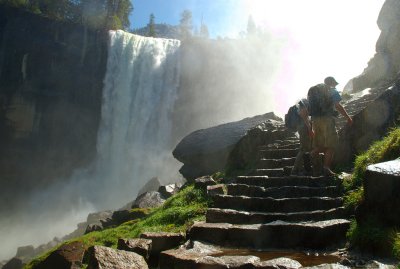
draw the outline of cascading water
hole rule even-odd
[[[138,189],[146,181],[153,177],[161,176],[166,173],[165,169],[168,161],[171,157],[171,138],[172,124],[171,115],[177,95],[177,89],[179,85],[179,53],[180,41],[174,40],[143,37],[119,31],[111,31],[107,68],[103,93],[102,118],[98,135],[97,150],[98,157],[95,166],[97,177],[101,178],[102,189],[107,193],[113,193],[117,191],[122,202],[134,198]],[[110,205],[109,200],[121,200],[114,197],[108,197],[99,197],[104,205]]]
[[[176,40],[149,38],[134,35],[120,31],[111,31],[108,55],[107,71],[104,82],[102,112],[97,142],[97,157],[91,166],[84,169],[76,170],[71,178],[58,180],[55,184],[50,185],[27,197],[23,208],[16,214],[0,220],[0,235],[4,244],[8,246],[6,252],[1,248],[0,258],[11,257],[19,246],[30,244],[36,245],[48,242],[56,236],[62,237],[74,230],[77,224],[85,219],[90,212],[107,209],[115,210],[135,198],[138,190],[145,182],[153,177],[176,181],[179,163],[172,158],[171,132],[172,124],[171,115],[177,95],[179,79],[179,52],[180,42]]]

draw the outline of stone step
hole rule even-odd
[[[337,186],[338,184],[334,178],[330,177],[323,177],[295,176],[278,177],[258,176],[238,176],[235,181],[235,183],[249,185],[267,187],[297,186],[321,187],[330,186]]]
[[[254,186],[242,184],[227,184],[227,195],[237,196],[260,197],[269,197],[278,199],[283,198],[306,197],[338,197],[342,194],[340,188],[336,186],[320,187],[297,186],[293,186],[273,187],[267,188],[259,186]]]
[[[231,209],[211,208],[208,209],[206,215],[206,223],[220,223],[243,224],[254,224],[267,223],[278,220],[290,222],[309,221],[317,221],[341,218],[347,217],[344,207],[339,207],[326,210],[307,211],[288,213],[272,213],[268,212],[244,211],[240,211]]]
[[[192,226],[188,233],[188,238],[192,240],[196,240],[228,247],[241,247],[258,249],[273,248],[301,248],[320,249],[332,246],[336,244],[344,242],[346,233],[350,225],[350,221],[343,219],[334,219],[328,221],[291,223],[279,221],[263,224],[240,225],[224,223],[197,223]]]
[[[265,150],[260,150],[259,152],[260,160],[261,158],[270,159],[289,158],[291,158],[296,157],[297,153],[298,153],[299,149],[267,149]]]
[[[256,165],[257,168],[265,168],[263,169],[271,168],[269,169],[276,168],[282,168],[286,166],[293,166],[295,161],[295,158],[290,158],[272,159],[266,159],[262,158],[264,159],[259,159]]]
[[[260,150],[271,149],[296,149],[300,147],[300,143],[298,141],[296,142],[292,142],[285,144],[274,144],[264,145],[259,147]]]
[[[287,167],[279,168],[258,168],[250,172],[249,175],[256,176],[260,176],[277,177],[290,176],[292,168],[294,168],[291,166],[285,166]]]
[[[307,211],[326,210],[342,206],[342,198],[320,197],[306,197],[288,198],[276,199],[268,197],[254,197],[242,196],[220,195],[216,195],[212,197],[213,201],[213,207],[217,208],[241,210],[246,211],[273,212],[279,212],[283,213]]]

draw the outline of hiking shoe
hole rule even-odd
[[[324,167],[323,170],[323,175],[326,176],[336,176],[336,173],[335,173],[328,168]]]

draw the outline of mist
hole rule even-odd
[[[305,1],[303,5],[287,8],[294,1],[286,1],[275,8],[269,8],[264,4],[269,1],[243,1],[218,22],[227,28],[222,32],[215,31],[215,36],[227,36],[213,39],[194,39],[178,45],[176,41],[153,39],[140,40],[119,34],[121,39],[112,45],[119,46],[109,57],[103,99],[102,120],[97,140],[97,156],[92,164],[82,169],[74,171],[71,177],[62,179],[40,191],[27,194],[25,201],[7,215],[0,219],[0,235],[2,242],[0,249],[0,260],[12,257],[19,246],[30,245],[38,246],[51,240],[56,236],[61,237],[73,231],[78,223],[84,221],[89,213],[104,210],[115,210],[135,199],[138,190],[152,177],[157,177],[164,184],[183,180],[178,171],[181,164],[174,159],[171,153],[177,143],[192,131],[273,111],[281,117],[290,105],[305,95],[311,85],[322,82],[324,77],[332,75],[344,86],[350,78],[358,75],[374,53],[374,46],[379,34],[376,24],[376,18],[383,1],[376,1],[374,15],[364,16],[358,7],[339,1],[345,16],[338,11],[325,20],[323,15],[328,7],[315,1]],[[253,15],[259,32],[254,35],[244,34],[249,13]],[[135,99],[135,92],[128,91],[123,95],[117,95],[137,83],[143,83],[143,99]],[[129,60],[149,51],[156,54],[136,66],[131,66]],[[144,80],[137,80],[133,74],[143,77],[150,70],[162,70],[161,66],[172,68]],[[140,49],[127,49],[128,45],[137,48],[140,42],[153,45]],[[113,105],[109,102],[115,97],[126,105]],[[313,5],[313,13],[305,12]],[[328,40],[322,47],[320,40]],[[137,127],[143,131],[136,135]],[[353,23],[346,18],[353,16]],[[170,78],[169,82],[164,84],[165,78]],[[124,131],[115,131],[125,127]],[[153,94],[145,95],[153,90]]]

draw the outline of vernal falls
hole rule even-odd
[[[97,155],[91,166],[74,171],[69,179],[60,179],[56,183],[26,197],[26,204],[17,214],[1,219],[0,234],[3,244],[8,245],[7,250],[1,256],[5,258],[14,255],[17,247],[32,244],[36,246],[50,241],[56,236],[61,237],[73,231],[78,223],[85,220],[88,214],[96,211],[109,209],[114,210],[135,199],[138,191],[147,181],[154,177],[160,177],[161,181],[177,181],[179,164],[172,156],[173,141],[171,140],[173,107],[176,100],[179,83],[180,62],[179,57],[180,41],[139,36],[120,31],[109,31],[109,42],[107,69],[104,81],[101,121],[97,137]]]

